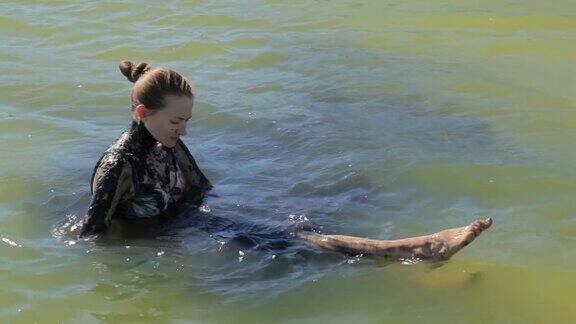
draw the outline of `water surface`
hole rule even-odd
[[[14,1],[0,3],[0,267],[0,319],[16,323],[45,322],[300,322],[567,322],[576,316],[571,303],[576,284],[575,151],[576,20],[571,1],[437,1],[429,4],[411,0],[399,2],[383,1],[180,1],[169,3],[56,1],[43,4]],[[334,255],[303,247],[290,248],[280,253],[251,249],[201,230],[184,217],[176,219],[165,231],[137,234],[127,224],[118,224],[103,242],[78,242],[70,232],[86,210],[90,197],[88,182],[94,164],[105,149],[129,123],[129,84],[116,67],[121,59],[142,60],[177,69],[195,85],[196,101],[188,138],[183,139],[216,187],[201,211],[189,213],[195,219],[212,215],[237,222],[282,229],[309,223],[322,227],[322,231],[385,238],[418,235],[466,223],[479,215],[492,215],[496,226],[444,266],[385,264],[371,260]]]

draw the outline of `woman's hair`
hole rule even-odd
[[[153,68],[148,64],[143,62],[139,63],[124,60],[120,63],[119,68],[123,75],[130,81],[134,83],[131,93],[132,110],[139,104],[144,104],[148,110],[159,110],[163,108],[165,104],[165,99],[167,95],[182,95],[193,99],[193,94],[192,89],[188,82],[178,73],[170,69],[161,67]]]

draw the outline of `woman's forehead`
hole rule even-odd
[[[177,95],[167,95],[164,100],[165,106],[167,108],[174,107],[187,108],[191,108],[193,104],[193,99],[189,97],[185,96]]]
[[[170,95],[165,98],[165,107],[161,110],[166,114],[174,116],[179,116],[184,118],[188,118],[191,114],[193,103],[193,99],[185,96],[178,96]]]

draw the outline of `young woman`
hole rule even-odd
[[[186,134],[186,123],[192,118],[193,93],[189,84],[180,74],[168,68],[152,68],[146,63],[135,64],[124,60],[120,65],[121,73],[134,83],[131,95],[133,118],[131,125],[103,155],[97,163],[92,176],[92,199],[81,229],[80,237],[87,237],[104,232],[110,225],[113,218],[144,219],[171,213],[182,199],[201,201],[211,185],[180,138]],[[440,260],[448,258],[468,244],[492,224],[492,219],[475,220],[468,226],[445,230],[431,235],[395,240],[381,240],[339,235],[326,235],[308,231],[299,231],[295,237],[308,243],[328,250],[346,253],[379,256],[394,259],[410,258]]]

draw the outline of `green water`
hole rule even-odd
[[[13,323],[142,322],[407,322],[514,322],[572,322],[576,316],[572,302],[576,285],[576,181],[574,144],[576,137],[576,18],[573,1],[428,1],[180,1],[167,4],[135,2],[3,1],[0,8],[0,320]],[[465,224],[478,215],[492,215],[496,226],[443,266],[384,264],[372,260],[341,257],[309,251],[304,255],[288,252],[274,257],[252,250],[239,259],[238,247],[224,247],[206,234],[189,227],[170,237],[149,238],[125,236],[118,227],[104,243],[77,242],[70,232],[73,222],[82,216],[90,199],[88,183],[94,163],[129,122],[129,85],[116,68],[121,59],[143,60],[177,69],[195,85],[196,106],[186,142],[212,182],[219,197],[210,197],[205,204],[217,216],[266,224],[283,224],[306,217],[328,232],[387,238],[416,235]]]

